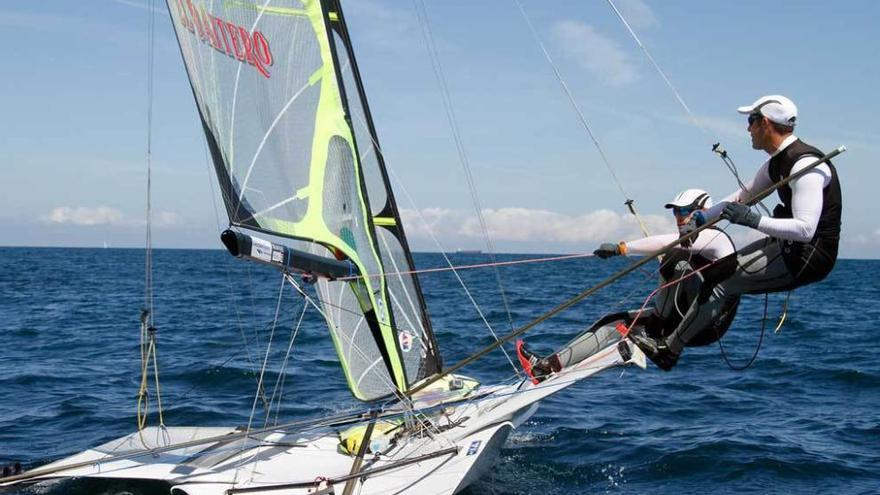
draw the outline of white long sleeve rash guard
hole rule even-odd
[[[762,216],[756,229],[775,238],[800,242],[808,242],[813,238],[821,215],[823,204],[823,189],[831,182],[831,171],[827,164],[823,163],[801,177],[789,183],[792,190],[792,210],[793,218],[775,218]],[[740,188],[709,209],[705,210],[704,215],[708,220],[718,217],[726,204],[735,201],[741,202],[749,197],[749,192],[754,193],[762,191],[774,183],[769,175],[769,158],[762,166],[751,181],[745,184],[745,188]],[[816,161],[816,157],[807,156],[797,160],[790,173],[794,174]],[[793,135],[789,135],[783,142],[771,158],[783,150],[798,139]]]
[[[689,247],[681,247],[695,254],[700,254],[710,261],[714,261],[735,252],[734,246],[726,234],[714,229],[708,229],[699,233]],[[625,242],[627,255],[646,255],[659,250],[680,237],[675,234],[662,234]]]

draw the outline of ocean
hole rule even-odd
[[[827,280],[794,292],[781,332],[773,334],[785,294],[770,295],[765,333],[756,362],[743,372],[732,369],[748,362],[760,339],[765,298],[745,297],[734,325],[719,345],[689,349],[673,372],[628,367],[606,371],[543,402],[535,416],[510,436],[494,469],[464,493],[468,494],[815,493],[858,494],[880,492],[880,260],[841,260]],[[28,469],[135,431],[139,372],[139,316],[144,304],[144,252],[124,249],[0,248],[0,465],[19,461]],[[270,383],[276,383],[292,329],[303,308],[303,299],[282,286],[277,271],[234,259],[220,250],[157,250],[154,254],[154,309],[165,423],[169,425],[246,425],[252,408],[259,364],[271,339]],[[587,258],[553,262],[461,271],[462,278],[493,329],[500,335],[524,324],[625,266],[628,260]],[[284,376],[283,398],[272,416],[287,421],[347,410],[359,405],[350,395],[325,326],[314,310],[307,312]],[[447,272],[421,276],[429,310],[445,362],[450,365],[493,340],[488,329],[454,276]],[[648,269],[639,271],[532,330],[525,337],[531,348],[546,352],[560,346],[606,312],[640,307],[656,282]],[[168,493],[164,486],[111,483],[66,483],[18,490],[10,493],[136,495]],[[462,371],[486,383],[509,378],[513,371],[506,357],[498,350]],[[419,269],[445,265],[440,254],[416,253]],[[456,265],[488,262],[486,254],[450,254]],[[280,292],[282,312],[274,333],[271,324]],[[498,255],[499,260],[523,259],[526,255]]]

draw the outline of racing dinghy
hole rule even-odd
[[[274,426],[185,427],[145,426],[131,434],[45,466],[0,479],[2,487],[75,478],[154,480],[167,483],[173,495],[285,494],[456,494],[489,469],[506,438],[535,412],[539,401],[605,369],[630,363],[644,365],[644,355],[618,337],[587,358],[537,384],[521,377],[487,386],[443,366],[364,91],[339,0],[223,1],[167,0],[169,9],[231,226],[220,239],[233,256],[273,266],[325,319],[351,394],[368,405],[362,411]]]

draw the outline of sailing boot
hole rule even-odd
[[[640,327],[634,327],[630,331],[627,337],[640,348],[640,349],[657,367],[665,371],[669,371],[676,365],[681,352],[676,352],[669,348],[664,340],[651,338],[646,334],[644,329]]]
[[[545,380],[551,374],[561,370],[561,364],[556,353],[548,358],[541,358],[537,355],[526,348],[524,341],[520,339],[516,344],[517,355],[520,363],[529,379],[536,385]]]

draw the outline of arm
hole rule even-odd
[[[700,254],[709,259],[719,259],[734,252],[734,250],[726,235],[716,230],[709,229],[700,233],[690,246],[679,245],[680,249],[685,249],[691,252]],[[652,253],[664,247],[679,238],[674,234],[662,234],[625,242],[626,254],[645,255]]]
[[[815,234],[823,205],[823,190],[830,180],[830,170],[824,163],[789,184],[792,190],[792,218],[788,219],[782,218],[761,217],[757,230],[777,238],[799,242],[809,242]],[[792,170],[793,174],[816,161],[815,157],[805,157],[798,160]]]
[[[644,255],[649,254],[662,248],[668,244],[678,239],[678,236],[673,234],[660,234],[625,242],[626,250],[626,255]]]

